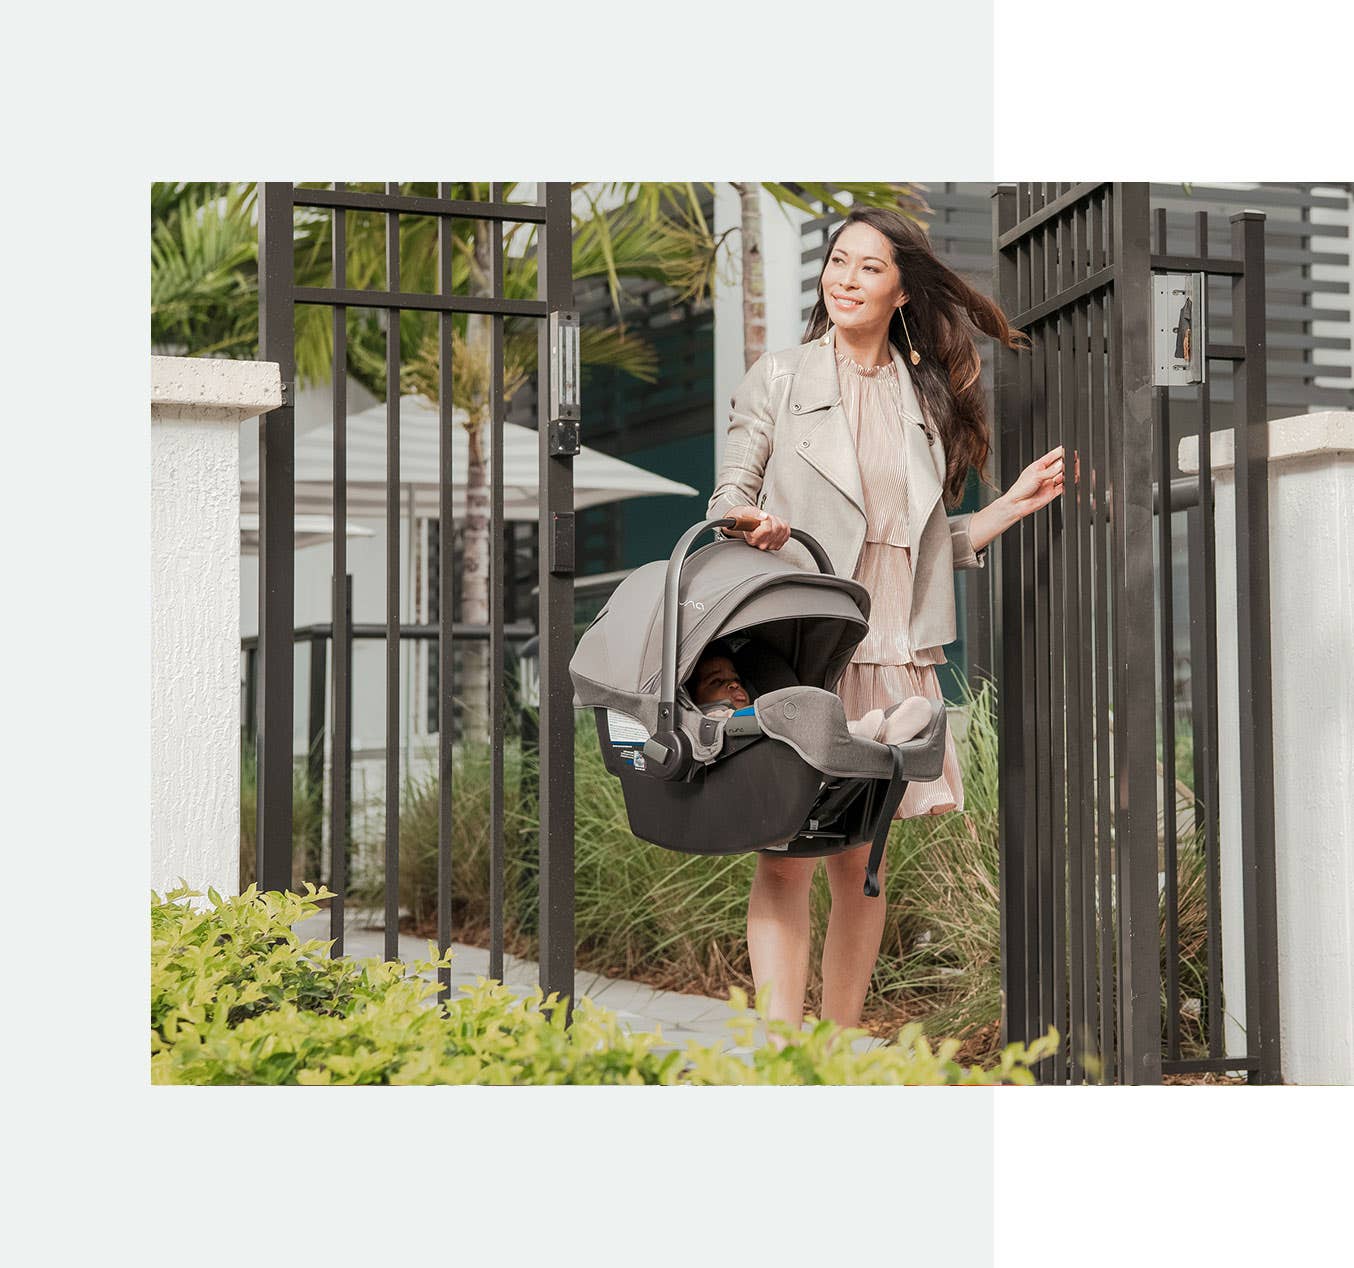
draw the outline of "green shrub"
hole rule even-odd
[[[609,1012],[582,998],[569,1026],[555,996],[514,998],[509,989],[483,979],[439,1008],[432,1003],[438,984],[417,976],[450,963],[450,956],[409,965],[328,958],[329,942],[298,940],[291,925],[318,910],[312,900],[331,896],[308,885],[305,896],[246,893],[226,900],[209,890],[210,906],[194,905],[200,894],[184,888],[152,899],[151,1065],[153,1082],[201,1084],[446,1083],[509,1084],[976,1084],[1033,1082],[1030,1066],[1057,1048],[1056,1030],[1028,1046],[1011,1044],[990,1068],[961,1066],[953,1059],[959,1042],[949,1039],[933,1051],[916,1024],[903,1029],[894,1043],[856,1054],[849,1040],[865,1033],[821,1022],[801,1034],[771,1022],[785,1043],[759,1046],[749,1062],[720,1047],[690,1044],[684,1052],[662,1050],[661,1034],[629,1034]],[[731,1038],[750,1046],[758,1019],[740,991],[731,993]]]

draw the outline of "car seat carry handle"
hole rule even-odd
[[[719,528],[742,531],[761,523],[750,515],[715,518],[693,525],[679,539],[670,557],[665,577],[663,620],[663,635],[658,722],[659,732],[672,731],[675,721],[679,588],[682,565],[691,545],[701,534],[710,529]],[[801,530],[791,529],[790,537],[806,547],[819,570],[826,575],[835,575],[828,554],[815,539]]]
[[[900,747],[892,746],[892,775],[883,799],[875,832],[867,862],[864,889],[865,896],[875,898],[880,895],[879,872],[893,815],[904,793],[906,783],[902,775],[902,756]]]
[[[808,550],[820,572],[826,575],[836,575],[831,562],[825,551],[817,540],[802,530],[791,528],[790,538],[799,542]],[[712,526],[739,532],[753,532],[762,522],[760,517],[750,511],[729,516],[724,520],[716,522]]]

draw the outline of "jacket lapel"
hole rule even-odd
[[[806,418],[816,411],[824,411],[821,417],[807,425],[796,448],[797,454],[841,491],[863,515],[865,511],[863,492],[854,442],[842,407],[836,355],[835,325],[808,347],[791,391],[790,408],[797,417]],[[904,442],[907,452],[909,507],[909,541],[916,547],[942,493],[945,457],[937,432],[931,428],[901,351],[889,346],[903,398]]]
[[[912,545],[914,558],[926,525],[941,495],[944,472],[944,451],[937,434],[929,423],[900,350],[891,346],[891,352],[903,398],[905,443],[907,451],[909,511],[908,522],[908,540]]]
[[[796,374],[789,405],[794,416],[807,419],[816,411],[824,411],[817,420],[808,422],[796,447],[797,454],[836,487],[864,515],[864,499],[855,447],[842,407],[835,355],[835,327],[810,344]]]

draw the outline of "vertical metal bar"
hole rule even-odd
[[[1030,971],[1026,950],[1027,913],[1023,879],[1027,839],[1023,833],[1027,750],[1023,747],[1020,598],[1021,540],[1018,528],[993,555],[994,643],[999,658],[996,664],[998,743],[1002,776],[999,787],[999,943],[1001,950],[1001,1044],[1030,1039],[1024,999]],[[994,368],[994,410],[998,448],[995,464],[1004,489],[1018,476],[1024,400],[1020,388],[1023,354],[998,346]],[[995,251],[993,288],[996,301],[1007,313],[1020,311],[1018,290],[1019,242]],[[1015,225],[1017,190],[1013,185],[997,186],[992,204],[994,244]]]
[[[1164,857],[1164,877],[1166,996],[1166,1056],[1174,1061],[1180,1057],[1179,1011],[1180,1007],[1179,964],[1177,836],[1175,785],[1174,612],[1173,601],[1173,517],[1171,505],[1171,483],[1173,472],[1169,387],[1154,388],[1158,422],[1156,454],[1158,571],[1159,663],[1162,751],[1162,845]],[[1155,211],[1156,254],[1168,255],[1167,213],[1163,207]]]
[[[1115,305],[1111,440],[1113,541],[1116,576],[1115,632],[1117,784],[1122,1076],[1127,1084],[1161,1082],[1161,1020],[1155,786],[1154,613],[1144,598],[1152,594],[1152,501],[1151,478],[1152,409],[1151,304],[1148,185],[1143,181],[1116,184],[1113,230],[1115,257]]]
[[[400,309],[387,308],[386,371],[387,468],[386,475],[386,633],[385,914],[384,958],[388,961],[398,959],[399,881],[400,744],[399,627],[401,517],[400,512]],[[389,212],[386,218],[386,247],[387,287],[392,294],[399,291],[399,213]],[[399,194],[399,183],[387,183],[386,193]]]
[[[1058,990],[1063,976],[1058,963],[1060,943],[1058,924],[1060,919],[1058,826],[1062,819],[1060,749],[1056,734],[1060,723],[1057,712],[1056,608],[1054,571],[1058,552],[1051,505],[1036,517],[1037,569],[1037,620],[1036,671],[1039,780],[1042,791],[1039,808],[1040,896],[1040,999],[1041,1031],[1055,1024],[1065,1041],[1067,1026],[1060,1014]],[[1058,366],[1059,331],[1056,313],[1040,322],[1042,335],[1038,402],[1035,413],[1033,459],[1050,450],[1056,430],[1059,389]],[[1057,294],[1056,222],[1046,221],[1039,229],[1043,247],[1043,294],[1047,298]],[[1062,1082],[1063,1052],[1061,1046],[1048,1072],[1052,1081]],[[1042,204],[1049,202],[1048,183],[1042,183]]]
[[[242,742],[252,747],[256,743],[257,723],[256,717],[257,697],[258,651],[257,645],[245,649],[244,685],[243,734]]]
[[[454,758],[454,651],[453,632],[456,609],[454,590],[454,414],[453,315],[444,311],[438,315],[439,360],[439,574],[437,583],[438,603],[438,747],[439,801],[437,886],[438,894],[438,950],[443,953],[450,947],[453,892]],[[438,294],[448,296],[453,292],[454,228],[451,217],[441,216],[438,223]],[[439,970],[440,998],[446,1000],[450,996],[451,974],[450,968]],[[439,183],[440,197],[452,198],[451,182]]]
[[[1070,1028],[1067,1012],[1067,892],[1067,804],[1066,787],[1065,614],[1063,569],[1065,565],[1061,499],[1053,499],[1046,508],[1049,532],[1049,718],[1051,783],[1050,832],[1052,983],[1053,1021],[1063,1039],[1053,1059],[1053,1081],[1066,1083]],[[1052,355],[1048,387],[1047,434],[1041,456],[1061,443],[1066,405],[1068,358],[1066,345],[1068,314],[1062,309],[1048,319],[1049,345]],[[1066,219],[1061,214],[1047,224],[1055,269],[1051,269],[1052,293],[1057,294],[1065,284],[1066,244]]]
[[[333,307],[332,410],[333,454],[333,525],[331,600],[333,639],[330,830],[330,888],[335,894],[330,910],[331,955],[343,954],[350,814],[351,694],[351,620],[346,551],[347,479],[346,456],[347,375],[346,370],[347,321],[345,305]],[[332,253],[333,282],[336,289],[346,288],[346,210],[337,207],[333,212]],[[343,183],[335,183],[335,191],[343,191]]]
[[[1065,577],[1063,588],[1066,686],[1067,888],[1069,960],[1068,981],[1068,1019],[1069,1076],[1072,1082],[1084,1082],[1083,1056],[1085,1021],[1084,993],[1086,942],[1084,935],[1084,882],[1085,840],[1082,832],[1084,806],[1083,769],[1088,747],[1083,740],[1085,705],[1081,686],[1085,661],[1081,623],[1082,598],[1080,537],[1081,523],[1080,485],[1075,482],[1084,409],[1081,391],[1084,377],[1081,361],[1083,344],[1081,304],[1073,303],[1062,314],[1063,419],[1060,439],[1064,446],[1065,508],[1063,516]],[[1084,218],[1079,207],[1065,214],[1064,247],[1067,257],[1062,286],[1070,286],[1081,280],[1084,251]]]
[[[1096,877],[1099,1049],[1103,1084],[1117,1081],[1117,1058],[1114,945],[1115,909],[1112,862],[1112,738],[1109,719],[1114,686],[1110,672],[1112,627],[1109,608],[1110,521],[1109,516],[1109,355],[1107,313],[1111,300],[1098,293],[1090,297],[1090,393],[1089,494],[1093,505],[1091,542],[1094,663],[1094,693],[1096,844]],[[1111,187],[1106,184],[1092,204],[1089,266],[1094,273],[1105,267]]]
[[[1033,693],[1032,712],[1032,751],[1034,755],[1033,823],[1031,850],[1034,865],[1033,886],[1035,987],[1032,1000],[1036,1033],[1043,1033],[1052,1022],[1051,863],[1049,848],[1049,819],[1051,815],[1048,725],[1049,671],[1047,609],[1048,567],[1047,516],[1031,516],[1032,558],[1025,589]],[[1048,321],[1040,321],[1031,329],[1035,339],[1031,381],[1029,447],[1026,463],[1044,453],[1047,436],[1047,386],[1050,328]],[[1046,229],[1041,225],[1031,232],[1031,299],[1039,303],[1048,296]],[[1035,184],[1030,201],[1035,211],[1043,205],[1042,186]],[[1047,1080],[1047,1072],[1040,1070],[1041,1081]]]
[[[310,637],[309,691],[307,736],[308,742],[306,768],[307,772],[306,795],[312,801],[315,814],[307,820],[309,825],[305,864],[301,878],[318,884],[322,881],[321,861],[323,832],[325,721],[327,682],[327,635],[317,634]]]
[[[491,741],[490,838],[490,977],[502,981],[504,969],[505,865],[504,821],[504,748],[506,740],[504,681],[504,571],[505,567],[503,501],[504,458],[504,318],[495,313],[490,324],[490,544],[490,676],[489,725]],[[504,289],[503,222],[494,221],[491,244],[491,296],[502,297]],[[503,183],[490,183],[490,201],[496,203],[504,200]]]
[[[352,838],[352,633],[352,576],[347,574],[337,585],[336,612],[342,612],[344,637],[334,639],[335,683],[339,680],[341,666],[342,690],[336,689],[336,706],[341,704],[345,725],[340,729],[336,725],[331,743],[331,758],[335,787],[341,786],[341,798],[331,806],[331,825],[330,888],[334,893],[330,916],[331,956],[338,957],[344,954],[345,907]]]
[[[1193,704],[1195,815],[1196,832],[1202,826],[1205,856],[1207,971],[1207,1032],[1210,1057],[1221,1057],[1224,1053],[1223,1022],[1218,778],[1217,761],[1216,587],[1214,492],[1211,468],[1211,376],[1206,376],[1200,396],[1199,461],[1199,491],[1195,506],[1190,509],[1191,541],[1191,676]],[[1202,211],[1196,215],[1196,253],[1204,258],[1208,252],[1208,212]]]
[[[1078,653],[1077,682],[1077,741],[1080,777],[1077,784],[1080,886],[1080,1015],[1082,1030],[1077,1039],[1085,1053],[1096,1053],[1093,1023],[1095,1012],[1096,925],[1094,883],[1094,783],[1093,698],[1094,636],[1092,621],[1092,605],[1090,471],[1090,373],[1094,363],[1090,348],[1090,303],[1080,303],[1076,315],[1076,407],[1072,471],[1077,480],[1074,504],[1077,571],[1076,596]],[[1078,275],[1084,278],[1092,273],[1088,235],[1091,214],[1089,201],[1081,203],[1076,220]]]
[[[573,648],[573,570],[552,571],[551,545],[556,517],[573,514],[573,458],[551,456],[550,328],[548,318],[540,326],[538,348],[539,485],[540,767],[540,984],[547,997],[554,991],[569,1000],[565,1015],[571,1015],[574,990],[574,725],[568,664]],[[551,181],[545,185],[545,219],[538,238],[538,297],[546,301],[548,312],[566,309],[572,304],[572,237],[570,185]]]
[[[259,342],[261,359],[278,363],[288,402],[259,418],[259,696],[256,747],[257,796],[256,877],[261,891],[284,891],[290,888],[292,856],[292,740],[294,673],[294,413],[290,392],[294,381],[293,224],[292,184],[267,182],[259,186]]]
[[[1037,700],[1035,667],[1038,655],[1035,620],[1037,593],[1035,547],[1037,527],[1032,517],[1024,517],[1018,526],[1019,556],[1019,622],[1020,638],[1021,746],[1026,775],[1021,828],[1025,921],[1023,933],[1027,971],[1024,987],[1024,1016],[1029,1040],[1041,1034],[1040,1012],[1038,804],[1045,791],[1039,782],[1040,763],[1037,759]],[[1017,474],[1032,459],[1036,385],[1040,380],[1042,330],[1037,324],[1026,330],[1032,341],[1031,354],[1020,361],[1021,409],[1014,469]],[[1025,293],[1021,310],[1034,304],[1035,289],[1042,279],[1042,269],[1036,266],[1037,236],[1031,233],[1022,238],[1023,253],[1019,274]],[[1033,189],[1027,185],[1023,190],[1027,204],[1033,201]],[[1043,1080],[1042,1067],[1035,1076]]]
[[[1239,373],[1234,375],[1235,431],[1238,668],[1243,916],[1246,927],[1246,1016],[1248,1053],[1260,1058],[1260,1068],[1249,1075],[1249,1082],[1281,1083],[1278,1019],[1277,909],[1275,888],[1269,558],[1267,389],[1266,365],[1264,213],[1246,210],[1231,216],[1233,256],[1244,260],[1244,274],[1232,280],[1233,335],[1240,334],[1246,356]]]

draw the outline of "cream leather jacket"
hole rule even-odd
[[[713,518],[739,505],[757,505],[817,538],[840,576],[854,576],[867,528],[861,478],[849,425],[841,405],[834,326],[825,335],[809,343],[765,354],[750,368],[734,395],[722,464],[707,513]],[[890,349],[904,391],[914,589],[909,626],[909,644],[918,649],[942,646],[956,639],[953,569],[984,567],[987,551],[975,552],[969,533],[970,514],[946,515],[941,493],[947,462],[940,437],[927,422],[900,352]],[[815,568],[805,549],[791,540],[780,553],[800,567]]]

